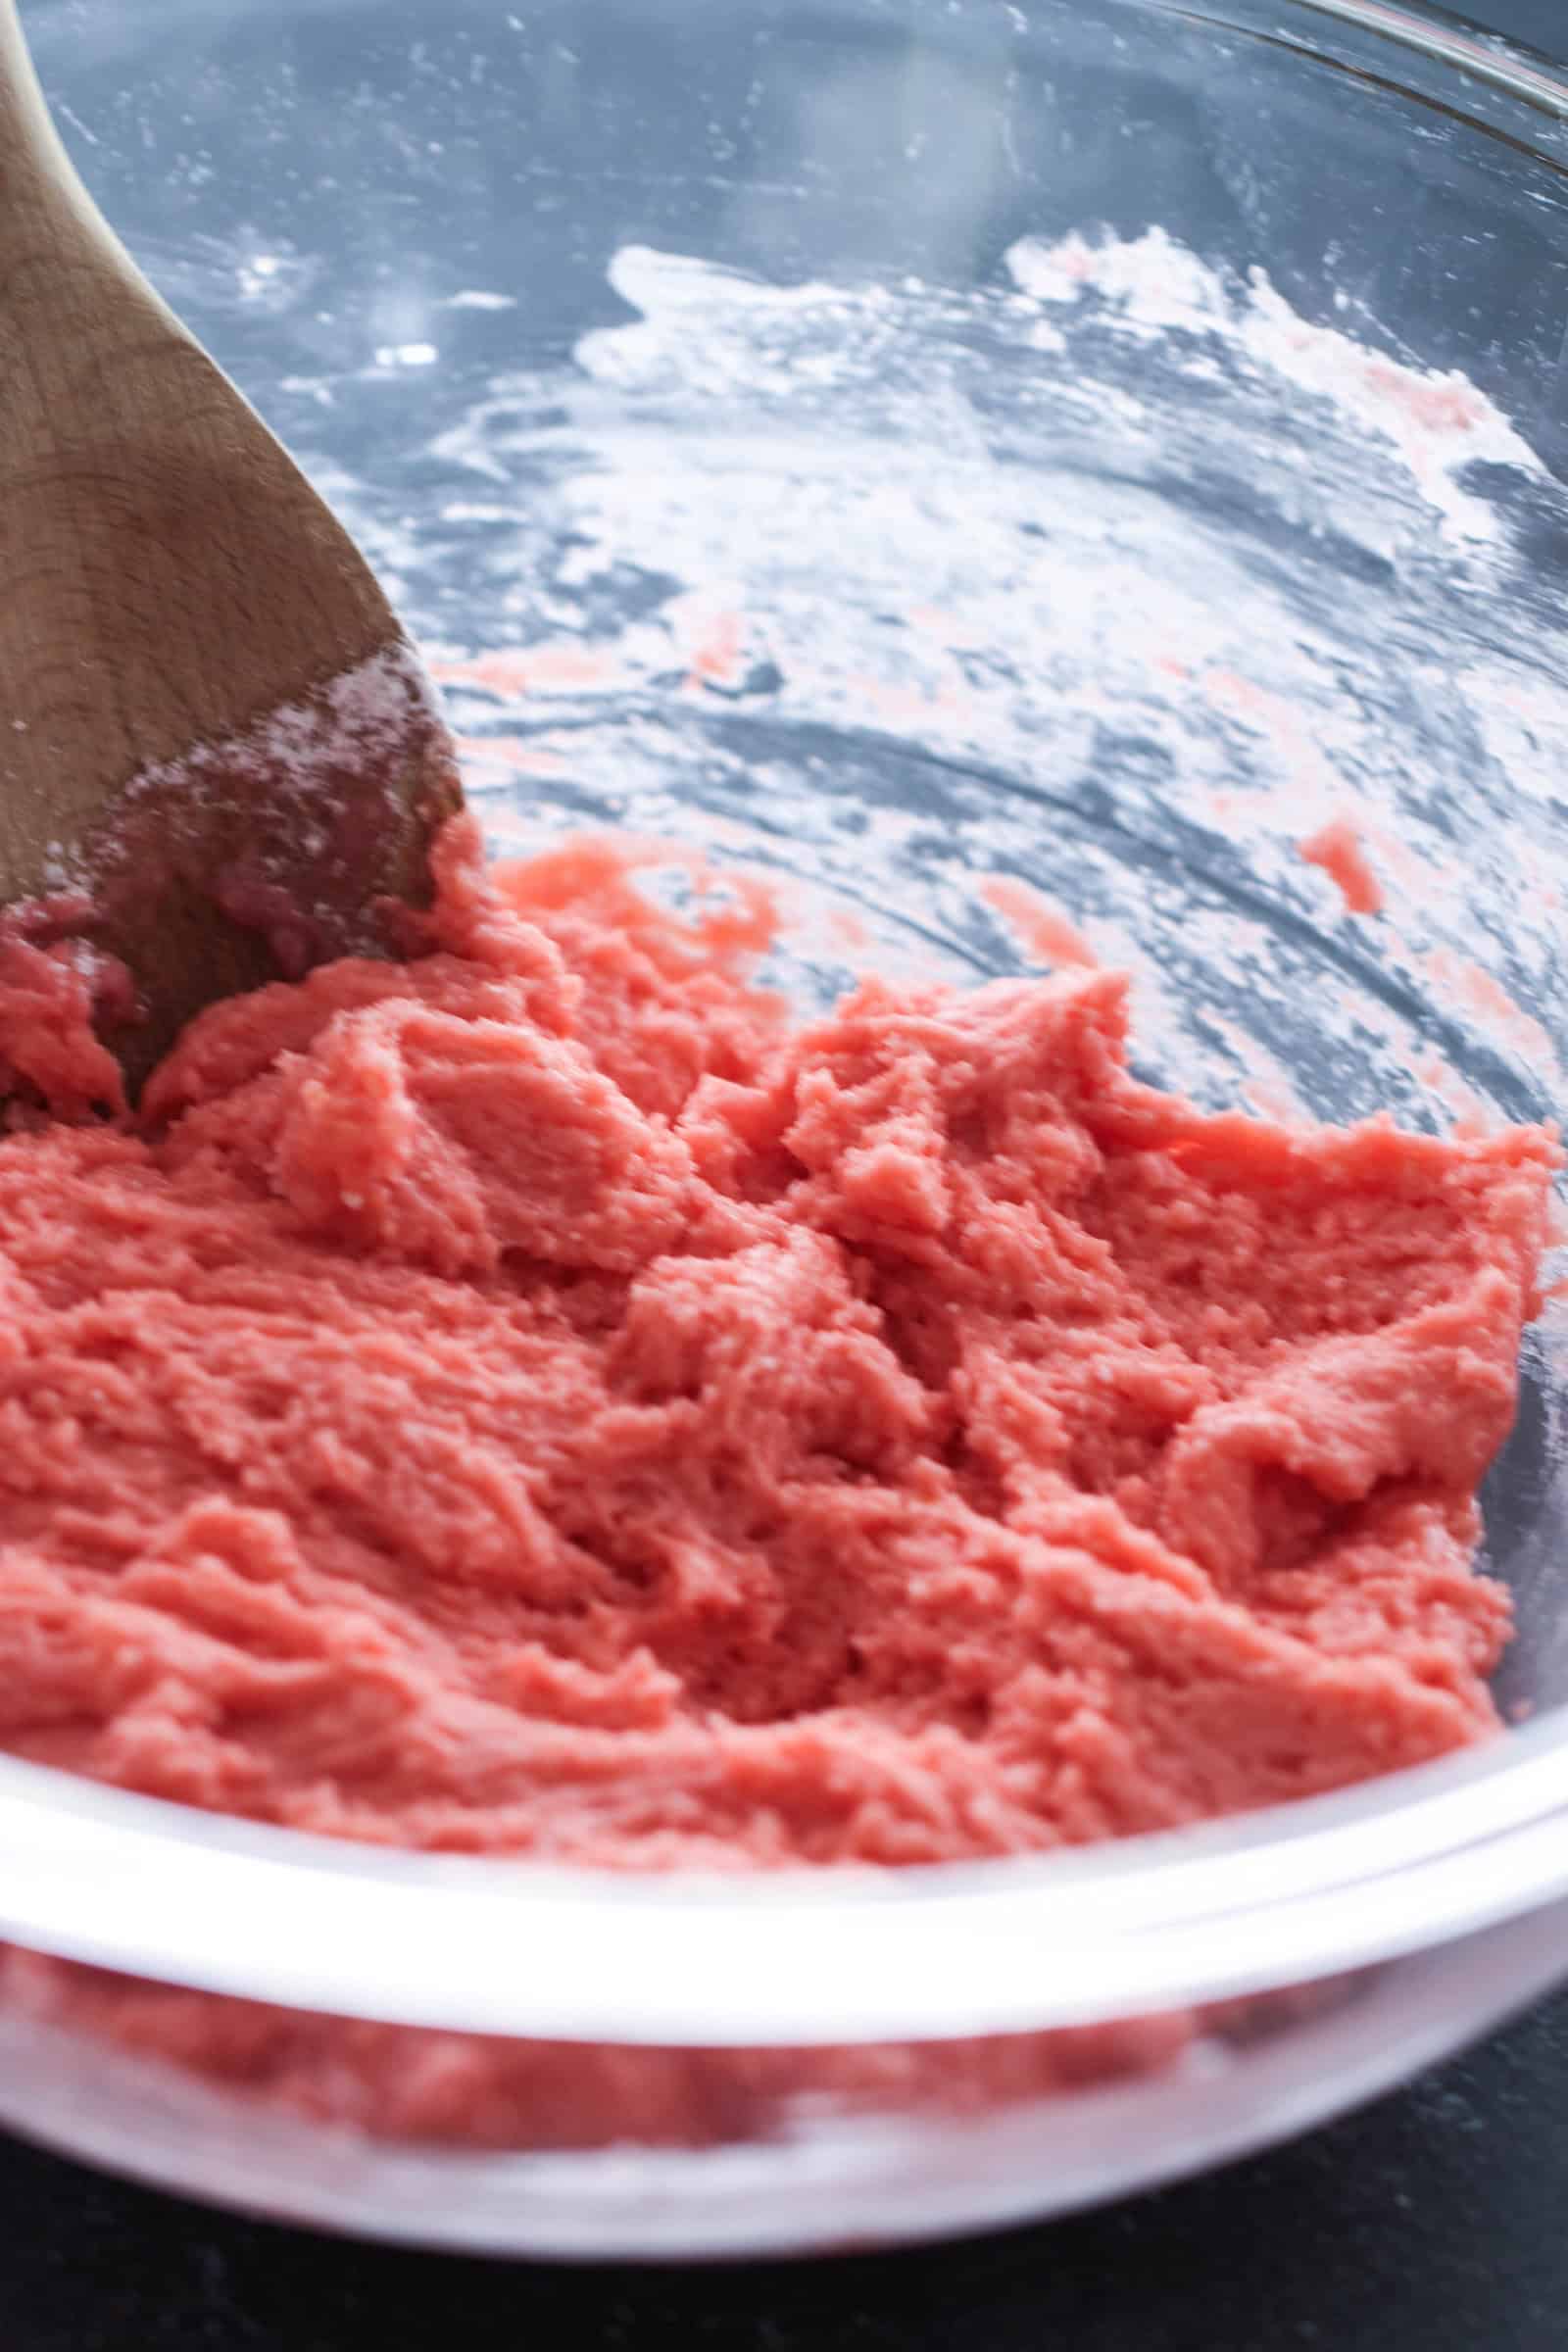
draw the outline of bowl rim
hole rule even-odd
[[[1340,1976],[1474,1934],[1568,1897],[1568,1723],[1553,1715],[1476,1749],[1293,1804],[1071,1851],[907,1867],[623,1874],[538,1863],[376,1847],[204,1812],[0,1756],[0,1935],[37,1950],[187,1986],[391,2023],[552,2038],[729,2046],[933,2037],[1084,2025]]]
[[[1291,1805],[1068,1852],[935,1865],[644,1876],[368,1846],[192,1809],[0,1755],[0,1936],[31,1949],[209,1991],[392,2023],[554,2038],[725,2046],[935,2037],[1080,2026],[1341,1975],[1475,1934],[1568,1897],[1568,1706],[1471,1751]],[[1352,69],[1357,61],[1308,44],[1350,28],[1568,125],[1568,70],[1416,0],[1111,0],[1115,8],[1206,30],[1251,35]]]
[[[1568,120],[1568,65],[1526,43],[1430,4],[1430,0],[1289,0],[1295,12],[1374,34],[1490,85],[1559,120]],[[1129,0],[1133,8],[1220,28],[1268,32],[1287,40],[1277,10],[1262,8],[1250,0]]]

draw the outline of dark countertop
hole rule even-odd
[[[339,2352],[373,2343],[380,2352],[493,2352],[580,2347],[587,2352],[1561,2352],[1568,2335],[1568,1997],[1562,1997],[1473,2056],[1348,2121],[1258,2161],[1104,2212],[987,2239],[886,2256],[686,2271],[509,2265],[369,2248],[208,2213],[0,2142],[0,2342],[7,2352]]]
[[[1562,55],[1564,47],[1564,27],[1560,0],[1474,0],[1474,4],[1463,12],[1474,21],[1519,40],[1532,43],[1549,54]]]
[[[1562,55],[1565,47],[1565,28],[1560,0],[1472,0],[1470,7],[1453,12],[1520,41],[1529,42],[1549,54]]]
[[[1219,2174],[1105,2212],[986,2239],[891,2256],[687,2271],[506,2265],[368,2248],[220,2215],[96,2176],[0,2136],[0,2347],[17,2352],[337,2352],[373,2341],[385,2352],[421,2352],[448,2336],[466,2352],[579,2344],[591,2352],[1563,2352],[1568,2327],[1568,1994],[1562,1994],[1475,2053],[1308,2140]],[[1476,0],[1471,14],[1545,49],[1565,47],[1562,0]]]

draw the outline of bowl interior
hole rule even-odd
[[[295,450],[369,549],[443,676],[497,847],[604,824],[695,843],[774,878],[782,921],[773,976],[816,1004],[864,965],[975,979],[1086,947],[1135,974],[1140,1066],[1204,1100],[1344,1120],[1386,1105],[1410,1126],[1550,1116],[1564,1093],[1568,548],[1562,352],[1568,305],[1568,142],[1544,78],[1434,56],[1317,5],[1171,10],[1131,0],[939,5],[937,0],[574,0],[520,9],[429,0],[38,2],[27,13],[43,74],[86,177],[147,270]],[[1550,1307],[1530,1340],[1520,1423],[1487,1492],[1490,1562],[1516,1590],[1520,1634],[1501,1681],[1506,1705],[1540,1712],[1568,1700],[1564,1331]],[[1298,845],[1333,818],[1356,824],[1385,904],[1357,918]]]

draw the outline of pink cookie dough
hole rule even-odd
[[[1340,891],[1347,912],[1363,915],[1377,914],[1386,906],[1382,887],[1366,857],[1359,830],[1347,818],[1330,822],[1298,844],[1300,858],[1324,869]]]
[[[804,1029],[747,978],[770,930],[760,897],[693,926],[654,909],[621,852],[590,843],[489,876],[466,818],[443,836],[439,902],[411,962],[345,961],[203,1014],[156,1075],[134,1120],[25,1123],[0,1144],[0,1741],[12,1754],[192,1805],[367,1841],[636,1870],[909,1863],[1029,1853],[1179,1825],[1332,1789],[1490,1738],[1507,1594],[1475,1567],[1478,1483],[1510,1425],[1558,1150],[1541,1128],[1439,1141],[1375,1122],[1344,1132],[1206,1115],[1128,1075],[1123,979],[1083,967],[960,994],[867,985]],[[230,2076],[243,2005],[130,1986],[15,1956],[11,1994]],[[69,1110],[102,1083],[58,1006],[93,981],[0,942],[0,1040],[13,1068]],[[385,2030],[318,2026],[342,2057],[342,2112],[413,2129]],[[509,2045],[477,2043],[435,2103],[482,2119]]]

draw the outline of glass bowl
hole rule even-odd
[[[1079,948],[1132,968],[1145,1069],[1210,1102],[1353,1118],[1387,1103],[1406,1125],[1549,1116],[1564,1091],[1568,863],[1568,79],[1445,15],[1373,0],[518,0],[37,1],[25,11],[41,72],[84,174],[149,272],[294,448],[379,564],[445,683],[493,845],[523,849],[588,823],[685,842],[769,878],[785,918],[773,975],[805,1004],[827,1001],[859,966],[978,978]],[[888,2241],[1060,2210],[1213,2162],[1308,2125],[1439,2057],[1568,1970],[1568,1476],[1564,1327],[1552,1303],[1528,1338],[1521,1415],[1486,1493],[1489,1564],[1512,1586],[1520,1629],[1497,1690],[1513,1729],[1484,1750],[1289,1809],[1087,1853],[938,1870],[640,1881],[360,1849],[220,1820],[0,1762],[0,2118],[58,2146],[192,2193],[372,2234],[532,2254],[698,2255]],[[234,2061],[225,2084],[134,2055],[139,2027],[218,1997],[232,2003]],[[507,2039],[514,2094],[481,2147],[452,2133],[475,2035]],[[1354,913],[1298,844],[1347,817],[1375,868],[1381,911]],[[349,2048],[374,2046],[420,2095],[343,2121]]]

